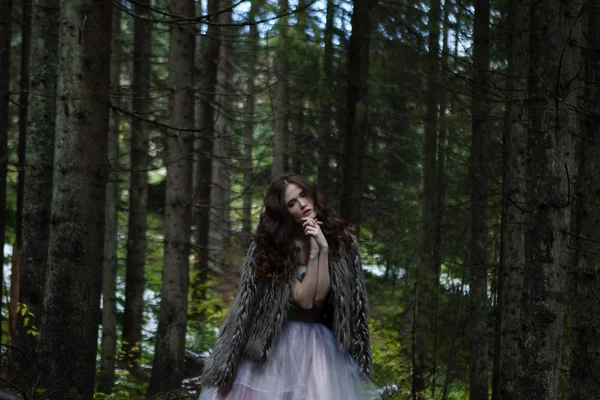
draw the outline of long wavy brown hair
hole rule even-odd
[[[296,263],[298,249],[295,244],[293,234],[295,222],[289,212],[285,203],[285,190],[289,184],[294,184],[301,188],[314,202],[314,209],[317,215],[317,219],[323,223],[321,227],[329,246],[330,259],[338,259],[340,246],[351,246],[352,238],[345,233],[349,230],[346,223],[332,214],[317,186],[299,174],[291,173],[277,174],[272,180],[265,197],[263,210],[261,212],[256,233],[253,238],[257,245],[257,257],[258,273],[263,276],[288,279],[293,275]]]

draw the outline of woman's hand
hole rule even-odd
[[[305,221],[303,223],[304,232],[307,236],[311,236],[311,239],[314,238],[318,246],[319,250],[328,250],[328,244],[326,239],[320,227],[323,222],[310,218],[306,217],[301,219]],[[311,240],[311,251],[313,245]]]

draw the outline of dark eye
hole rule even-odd
[[[306,196],[305,195],[305,193],[306,192],[302,191],[299,196],[302,197]]]
[[[294,203],[293,201],[291,202],[289,202],[288,205],[289,208],[293,207]]]

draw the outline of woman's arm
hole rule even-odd
[[[320,305],[324,301],[327,296],[329,289],[330,285],[329,264],[328,246],[324,247],[320,247],[319,251],[318,262],[318,268],[319,272],[318,277],[317,288],[315,296],[315,303]]]
[[[302,308],[307,309],[311,309],[315,301],[319,279],[320,270],[319,265],[319,250],[313,237],[309,238],[311,243],[309,257],[307,265],[307,271],[302,281],[297,277],[293,284],[292,291],[292,296],[295,302]]]

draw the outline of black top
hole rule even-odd
[[[312,323],[321,323],[324,309],[322,305],[315,305],[310,309],[305,309],[298,306],[296,302],[292,300],[292,305],[288,313],[288,320],[298,321]]]

